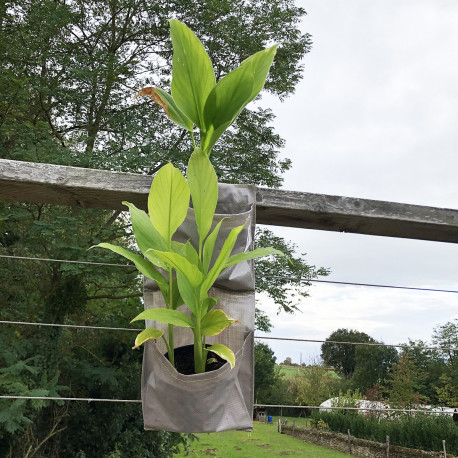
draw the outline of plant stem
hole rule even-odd
[[[195,326],[193,330],[194,336],[194,353],[195,373],[201,373],[205,372],[205,362],[201,332],[201,325],[199,317],[197,317]]]
[[[168,332],[169,350],[168,355],[169,353],[169,360],[172,366],[175,367],[174,356],[174,330],[172,324],[168,324]],[[169,295],[167,307],[172,310],[173,308],[173,269],[169,268],[168,274],[169,284]]]
[[[169,350],[168,354],[169,356],[169,360],[172,366],[175,367],[174,356],[174,343],[173,326],[172,324],[168,324],[169,346]]]
[[[170,346],[167,340],[164,336],[163,334],[162,337],[162,338],[166,346],[168,354],[169,354],[170,356],[171,352]]]

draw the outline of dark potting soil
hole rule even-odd
[[[195,374],[194,365],[194,345],[188,345],[186,346],[179,347],[174,350],[175,364],[176,370],[180,373],[184,375],[190,375]],[[216,362],[206,363],[206,372],[217,370],[227,362],[214,353],[210,352],[209,351],[207,359],[216,359]],[[164,355],[168,360],[168,352]],[[211,345],[206,345],[207,348]]]

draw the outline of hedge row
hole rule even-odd
[[[384,443],[388,434],[391,444],[410,448],[414,448],[431,451],[442,451],[442,440],[446,441],[447,452],[458,456],[458,429],[451,417],[418,414],[414,416],[405,416],[390,420],[368,417],[352,412],[343,413],[339,412],[332,413],[328,412],[315,412],[312,416],[316,421],[323,420],[332,431],[340,432],[346,434],[349,428],[353,436]]]

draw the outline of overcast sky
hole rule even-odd
[[[276,130],[286,141],[285,156],[293,159],[293,169],[286,174],[284,188],[289,190],[356,197],[458,209],[458,1],[422,0],[299,0],[295,2],[308,12],[301,29],[313,35],[313,49],[304,59],[304,77],[295,94],[282,103],[265,95],[261,105],[272,108],[277,117],[275,123]],[[434,327],[458,317],[458,294],[414,292],[317,284],[310,289],[312,297],[302,302],[303,313],[294,316],[276,315],[276,307],[264,297],[258,296],[259,305],[268,312],[274,325],[271,336],[323,339],[339,327],[357,329],[387,343],[407,342],[407,338],[429,340]],[[273,228],[276,233],[294,241],[309,263],[331,268],[331,280],[375,283],[458,290],[458,244],[451,244],[288,228]],[[309,360],[319,355],[319,345],[268,341],[280,362],[289,356],[296,362]]]

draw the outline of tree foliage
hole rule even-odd
[[[319,406],[321,403],[330,398],[339,390],[340,384],[339,378],[334,377],[327,367],[321,364],[315,363],[299,369],[297,373],[290,382],[289,390],[294,393],[296,397],[295,402],[299,405]]]
[[[400,356],[399,361],[393,364],[389,373],[387,382],[388,388],[388,394],[390,405],[400,408],[415,408],[420,402],[421,398],[419,394],[422,384],[423,375],[406,352],[403,352]]]
[[[377,342],[365,333],[343,329],[333,332],[322,346],[322,356],[325,361],[347,375],[351,389],[361,391],[367,399],[382,401],[384,396],[388,402],[397,406],[414,406],[423,403],[453,407],[458,399],[457,385],[455,381],[458,375],[454,348],[458,339],[458,328],[455,322],[448,322],[435,328],[431,341],[438,348],[430,348],[430,344],[421,340],[415,341],[410,340],[402,346],[401,354],[391,346],[383,346],[383,342]],[[345,345],[328,341],[341,342],[358,342],[379,343],[382,345]],[[347,347],[353,347],[354,351],[350,352]]]
[[[257,229],[256,238],[256,247],[272,247],[282,252],[285,256],[279,257],[260,259],[255,262],[256,284],[256,290],[259,292],[265,291],[275,302],[279,307],[279,311],[282,310],[288,313],[293,313],[299,310],[297,303],[299,298],[304,298],[309,296],[308,290],[305,288],[311,285],[310,280],[317,278],[319,276],[325,276],[329,275],[329,270],[325,268],[317,268],[306,263],[304,259],[305,254],[298,256],[296,250],[297,248],[295,244],[275,235],[273,232],[267,229]]]
[[[255,371],[254,393],[256,402],[260,402],[259,399],[261,399],[265,391],[275,384],[278,378],[278,371],[276,371],[276,358],[271,348],[267,345],[260,342],[256,342],[254,347]]]
[[[376,342],[373,338],[363,332],[341,328],[331,333],[321,347],[321,356],[326,365],[334,368],[345,377],[350,379],[355,369],[356,365],[355,355],[356,351],[356,345],[351,345],[340,342],[348,342],[359,343]]]
[[[353,389],[358,389],[364,394],[375,385],[379,385],[386,386],[389,371],[393,364],[398,361],[398,354],[395,348],[391,347],[377,346],[357,346],[355,349],[355,367],[351,379],[351,385]]]

